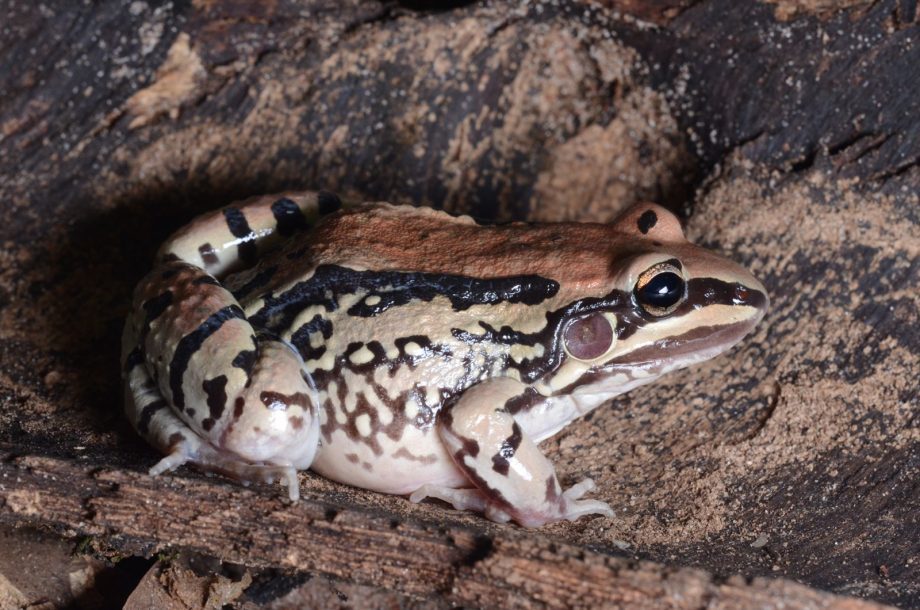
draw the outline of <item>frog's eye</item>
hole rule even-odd
[[[566,327],[563,334],[564,345],[567,352],[573,357],[579,360],[589,361],[598,358],[608,351],[614,341],[614,331],[610,321],[603,313],[594,313],[587,316],[572,320]]]
[[[686,283],[678,266],[668,261],[651,267],[640,275],[633,291],[636,302],[648,313],[655,316],[663,316],[672,312],[686,297]]]

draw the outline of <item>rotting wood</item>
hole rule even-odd
[[[828,608],[863,610],[883,607],[867,601],[838,597],[786,581],[729,579],[718,583],[702,570],[664,567],[651,562],[636,562],[546,540],[511,529],[486,538],[474,529],[410,521],[395,524],[390,516],[348,507],[331,512],[328,504],[308,497],[291,506],[279,499],[256,498],[260,492],[185,478],[159,479],[119,469],[97,468],[54,458],[0,455],[0,521],[50,527],[73,536],[105,536],[113,547],[127,553],[152,553],[174,545],[245,565],[285,567],[391,589],[421,597],[437,595],[456,603],[489,608],[586,608],[619,607],[644,608],[752,607],[783,603],[785,608]]]

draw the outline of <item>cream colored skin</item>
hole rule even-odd
[[[157,475],[187,462],[246,481],[282,480],[293,500],[299,497],[297,471],[309,468],[336,481],[387,493],[408,495],[414,503],[430,496],[494,519],[534,526],[590,514],[613,515],[607,503],[582,497],[595,486],[588,478],[564,491],[537,444],[615,396],[677,369],[712,357],[734,345],[762,318],[768,303],[764,287],[740,266],[687,242],[675,217],[653,203],[635,206],[610,225],[584,224],[479,226],[471,219],[429,210],[369,203],[341,211],[339,199],[327,194],[289,193],[252,199],[201,217],[173,236],[162,248],[155,268],[138,286],[122,342],[127,414],[138,432],[166,455],[150,472]],[[674,304],[661,309],[644,302],[650,281],[665,271],[681,290]]]

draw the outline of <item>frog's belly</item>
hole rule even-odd
[[[398,441],[394,441],[385,435],[378,434],[373,443],[351,438],[341,429],[334,430],[331,435],[331,442],[324,437],[322,446],[310,470],[330,479],[358,487],[385,493],[405,495],[411,493],[424,484],[433,484],[451,487],[469,487],[469,483],[455,465],[445,450],[434,427],[423,430],[410,426],[406,428]]]

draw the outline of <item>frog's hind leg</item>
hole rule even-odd
[[[282,241],[298,232],[308,230],[322,216],[333,212],[344,206],[336,194],[321,192],[291,192],[255,197],[201,215],[171,236],[161,247],[157,259],[162,262],[175,257],[194,265],[219,278],[228,272],[252,266],[261,255],[277,247]]]
[[[249,464],[227,456],[204,441],[184,422],[172,412],[142,364],[134,363],[126,373],[125,394],[125,408],[129,421],[135,429],[148,443],[162,452],[165,456],[149,469],[148,473],[153,476],[174,470],[187,463],[202,465],[206,469],[222,473],[237,479],[246,484],[252,481],[271,483],[279,479],[285,486],[292,501],[299,499],[299,484],[296,467],[267,464]]]
[[[614,515],[609,506],[602,501],[581,499],[583,495],[595,487],[589,478],[564,491],[559,484],[553,465],[540,451],[529,434],[505,407],[509,400],[522,394],[526,389],[525,384],[509,378],[498,378],[485,381],[467,390],[456,403],[441,413],[438,419],[438,431],[443,443],[457,466],[468,478],[475,489],[450,489],[434,486],[425,486],[414,493],[410,499],[418,501],[427,496],[437,497],[462,508],[481,510],[491,519],[502,522],[512,519],[528,528],[562,520],[575,520],[587,514]]]
[[[126,324],[123,347],[128,417],[140,434],[167,456],[151,470],[154,474],[169,470],[187,462],[246,481],[283,480],[292,498],[298,497],[296,470],[309,468],[319,446],[319,420],[314,389],[304,371],[302,359],[291,346],[271,336],[255,333],[233,296],[202,269],[181,261],[167,261],[153,270],[137,287],[133,312]]]

